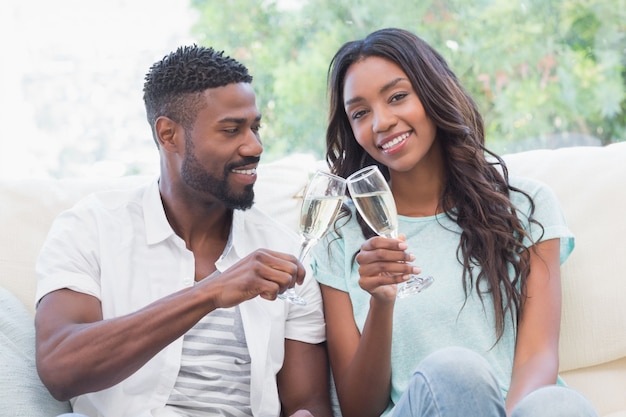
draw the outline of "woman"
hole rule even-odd
[[[558,346],[561,302],[560,265],[573,249],[574,241],[553,193],[543,184],[523,178],[509,178],[504,161],[484,147],[484,126],[477,107],[439,54],[418,37],[401,29],[384,29],[342,46],[334,57],[329,70],[330,115],[327,133],[327,158],[332,172],[345,178],[366,165],[377,165],[389,181],[399,215],[400,239],[377,237],[365,224],[351,205],[323,246],[318,244],[312,255],[314,271],[322,289],[327,323],[327,343],[343,417],[356,416],[589,416],[597,415],[588,401],[558,381]],[[422,270],[435,278],[434,284],[418,296],[396,299],[396,285]]]

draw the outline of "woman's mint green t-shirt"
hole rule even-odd
[[[435,216],[414,218],[399,215],[399,232],[407,236],[408,251],[416,255],[415,265],[420,266],[424,274],[433,276],[435,282],[420,294],[398,299],[394,311],[391,360],[392,364],[391,409],[405,390],[415,367],[429,354],[444,347],[457,346],[468,348],[483,355],[491,365],[505,397],[509,387],[513,362],[516,330],[511,320],[507,317],[504,335],[497,344],[491,297],[483,295],[484,306],[475,292],[469,294],[467,301],[462,284],[462,266],[457,259],[457,250],[461,231],[457,224],[444,214]],[[349,293],[357,326],[361,332],[368,314],[370,295],[358,286],[358,265],[353,262],[353,255],[358,252],[365,239],[353,215],[350,221],[340,227],[340,236],[330,232],[312,251],[311,260],[314,274],[319,283]],[[526,192],[533,198],[535,205],[534,218],[542,225],[543,229],[528,221],[530,206],[528,199],[519,192],[511,192],[511,200],[517,209],[520,220],[535,241],[559,238],[561,242],[561,264],[565,261],[574,248],[574,238],[567,226],[560,206],[554,194],[545,184],[531,179],[510,177],[511,185]]]

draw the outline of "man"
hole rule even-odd
[[[72,399],[74,411],[91,417],[194,416],[222,415],[235,416],[330,416],[325,333],[319,289],[313,279],[304,279],[305,269],[292,254],[298,247],[298,237],[253,208],[253,187],[262,146],[258,133],[261,119],[247,68],[211,48],[193,46],[178,49],[153,65],[145,78],[144,97],[148,118],[160,155],[160,178],[152,184],[129,191],[112,191],[91,196],[56,218],[37,263],[38,278],[36,323],[38,369],[41,379],[58,400]],[[308,305],[299,307],[276,299],[278,294],[297,284]]]

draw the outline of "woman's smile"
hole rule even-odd
[[[412,132],[413,131],[409,131],[397,136],[390,139],[386,139],[379,147],[384,152],[388,154],[395,153],[403,148]]]

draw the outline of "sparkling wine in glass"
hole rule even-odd
[[[372,230],[380,236],[394,238],[398,238],[398,222],[397,211],[391,191],[387,182],[377,166],[373,165],[364,168],[354,173],[347,178],[347,186],[354,204],[362,217]],[[411,275],[410,280],[397,284],[397,297],[401,298],[410,295],[418,293],[432,284],[434,280],[432,276]]]
[[[324,171],[317,171],[307,186],[303,200],[300,216],[300,235],[302,239],[298,258],[302,262],[312,247],[327,233],[334,221],[341,207],[345,193],[346,183],[344,179]],[[294,304],[305,305],[306,301],[296,293],[294,289],[290,288],[277,297]]]

